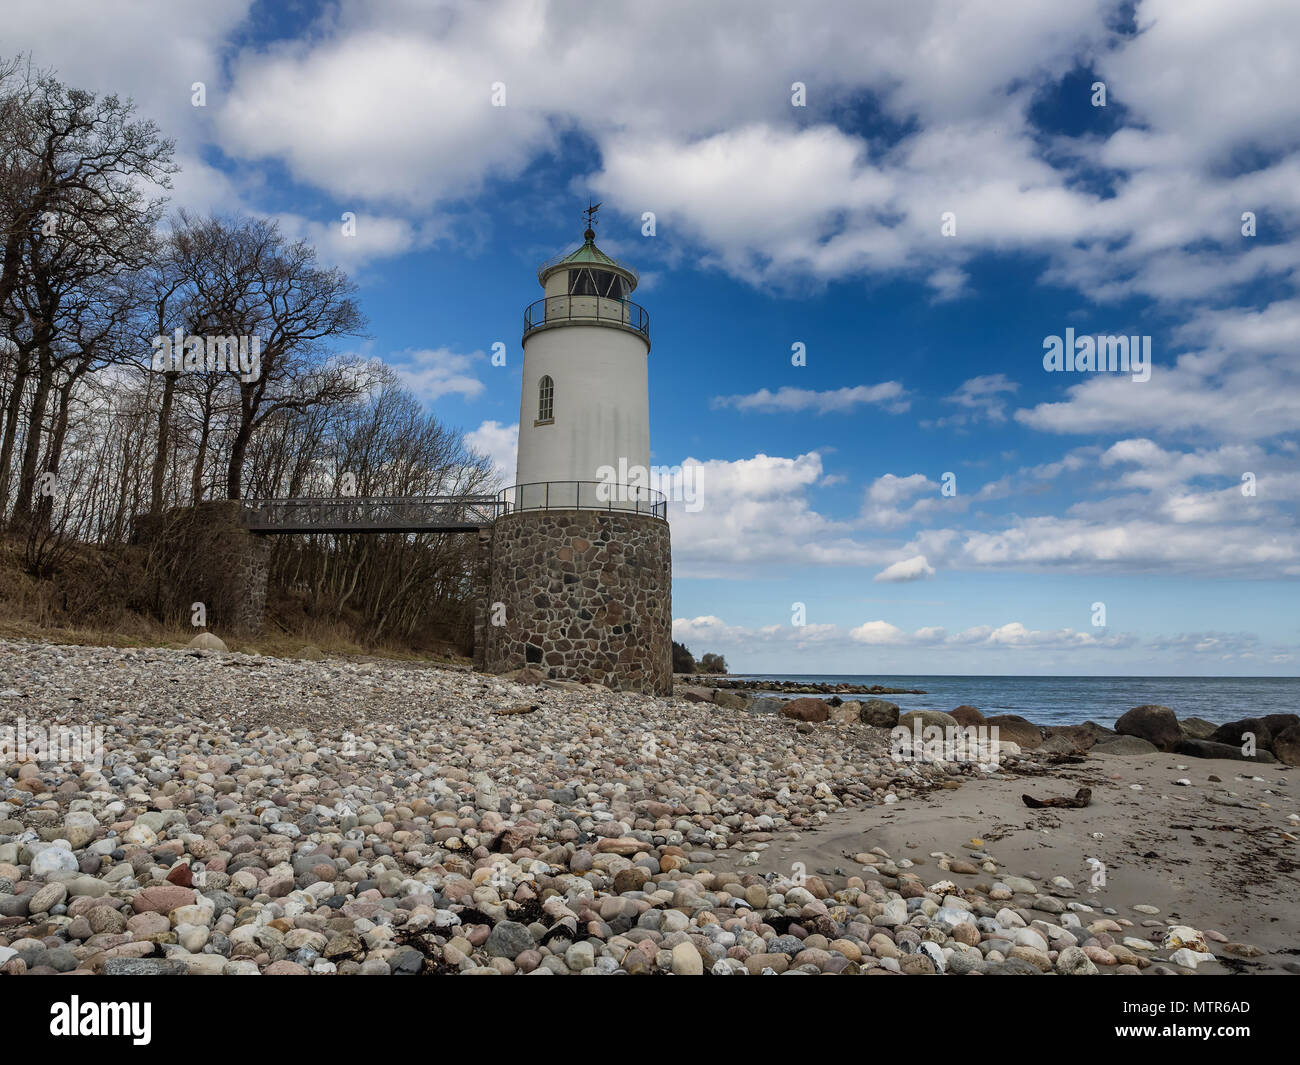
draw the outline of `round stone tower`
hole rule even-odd
[[[544,296],[525,309],[523,339],[524,358],[516,483],[501,493],[504,511],[482,535],[479,576],[480,620],[476,635],[476,664],[493,673],[533,665],[552,678],[594,682],[661,695],[671,691],[671,556],[666,497],[651,487],[648,397],[649,316],[630,299],[638,274],[596,247],[591,208],[582,246],[542,265],[537,274]]]

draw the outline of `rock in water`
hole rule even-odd
[[[978,726],[984,724],[986,720],[983,714],[975,707],[964,704],[951,710],[950,714],[961,726]]]

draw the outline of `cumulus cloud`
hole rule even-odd
[[[395,369],[406,387],[419,397],[431,402],[449,394],[460,395],[468,399],[475,398],[484,391],[485,384],[471,372],[475,363],[486,358],[482,351],[469,354],[457,353],[446,347],[433,349],[408,349],[390,356],[386,361]]]
[[[924,555],[916,555],[909,558],[897,561],[875,575],[874,582],[906,582],[913,581],[934,575],[935,571],[933,567],[929,565]]]
[[[1065,399],[1017,411],[1014,418],[1022,424],[1045,432],[1083,434],[1142,431],[1180,439],[1263,440],[1294,431],[1300,423],[1300,368],[1294,358],[1295,337],[1300,335],[1300,300],[1287,299],[1258,310],[1232,309],[1199,313],[1179,330],[1178,336],[1195,347],[1172,361],[1155,351],[1151,378],[1143,383],[1124,376],[1097,374],[1067,385]]]
[[[734,670],[748,659],[762,672],[784,669],[807,672],[808,661],[856,662],[863,673],[965,671],[974,673],[1070,671],[1109,673],[1147,668],[1152,655],[1159,654],[1163,665],[1173,672],[1200,672],[1227,663],[1244,670],[1289,664],[1298,658],[1294,648],[1266,643],[1257,634],[1245,632],[1121,633],[1103,629],[1082,632],[1069,627],[1034,629],[1019,621],[975,625],[953,632],[942,626],[921,626],[910,630],[880,618],[847,628],[832,623],[797,627],[785,623],[754,627],[730,624],[716,615],[674,620],[673,637],[699,649],[725,653]]]
[[[517,176],[575,130],[590,140],[600,158],[588,184],[616,212],[657,211],[672,246],[752,281],[909,275],[946,300],[968,291],[968,263],[983,251],[1026,251],[1047,257],[1046,278],[1103,300],[1139,294],[1160,300],[1199,300],[1271,279],[1290,283],[1300,263],[1296,242],[1276,240],[1277,229],[1300,218],[1300,159],[1293,137],[1300,114],[1300,70],[1289,55],[1298,17],[1289,0],[1239,0],[1231,6],[1138,0],[1131,14],[1137,33],[1118,28],[1112,0],[1059,4],[1014,0],[980,6],[960,0],[826,1],[813,18],[780,1],[727,0],[709,9],[728,41],[697,31],[698,7],[687,0],[602,5],[602,18],[581,18],[570,5],[514,0],[456,0],[431,7],[339,0],[295,37],[265,41],[243,33],[253,7],[247,0],[209,3],[197,14],[157,0],[133,4],[129,13],[102,5],[18,0],[6,7],[6,40],[96,88],[126,91],[184,143],[216,148],[240,175],[242,201],[256,205],[264,163],[348,209],[389,222],[339,254],[398,254],[436,232],[421,225],[472,196],[491,180]],[[1035,101],[1083,63],[1108,82],[1115,106],[1093,137],[1046,138],[1033,119]],[[1238,229],[1241,212],[1266,204],[1274,239],[1243,243]],[[837,120],[869,99],[888,134],[862,132]],[[809,84],[809,108],[791,108],[788,87],[797,80]],[[189,105],[193,80],[207,83],[207,107]],[[956,238],[941,237],[938,218],[947,211],[956,217]],[[158,77],[160,54],[181,77]],[[334,208],[303,224],[332,225]],[[1098,173],[1110,186],[1104,195],[1089,185]],[[1169,70],[1196,70],[1194,79],[1168,78]],[[187,155],[202,171],[204,150]]]
[[[1138,641],[1132,635],[1082,632],[1067,628],[1052,630],[1031,630],[1018,620],[997,626],[975,626],[952,634],[942,627],[923,627],[907,632],[885,621],[870,621],[849,631],[849,638],[860,643],[899,646],[930,646],[1008,648],[1035,648],[1060,650],[1116,648],[1134,645]]]
[[[494,420],[483,421],[476,429],[465,433],[466,443],[475,451],[491,460],[495,474],[504,484],[513,483],[515,476],[518,445],[518,422],[508,426]]]
[[[860,515],[860,522],[863,526],[885,529],[896,529],[912,524],[931,520],[938,515],[959,513],[968,507],[969,501],[965,496],[943,496],[940,485],[919,472],[903,477],[892,474],[885,474],[875,479],[866,489]]]
[[[876,567],[889,561],[891,546],[861,541],[855,537],[852,523],[837,521],[815,510],[808,496],[809,491],[824,482],[823,457],[816,451],[790,458],[761,454],[737,461],[684,459],[682,466],[699,465],[700,507],[693,512],[680,502],[669,502],[669,513],[673,531],[674,571],[677,576],[736,576],[752,573],[756,567],[766,565],[804,566],[843,565]]]

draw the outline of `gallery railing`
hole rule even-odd
[[[503,510],[498,495],[470,495],[466,496],[286,498],[246,501],[245,522],[250,531],[262,533],[447,532],[467,531],[489,525]]]
[[[638,513],[667,520],[667,497],[663,492],[635,485],[616,484],[600,481],[548,481],[512,485],[498,493],[497,498],[503,508],[501,513],[520,511],[572,509]]]
[[[556,295],[537,300],[526,308],[524,316],[524,337],[542,328],[574,322],[588,322],[607,323],[625,328],[649,339],[649,314],[643,307],[630,301],[592,295]]]

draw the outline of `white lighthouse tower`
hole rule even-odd
[[[671,691],[671,543],[665,495],[649,487],[648,358],[650,347],[648,314],[629,299],[637,284],[637,272],[600,251],[595,245],[594,206],[590,207],[582,246],[542,266],[537,275],[545,295],[526,309],[523,336],[524,357],[516,484],[500,493],[504,507],[489,527],[481,530],[474,578],[477,598],[475,660],[478,668],[498,673],[528,668],[553,679],[590,682],[662,695]]]
[[[523,509],[572,505],[587,508],[599,502],[618,510],[644,508],[651,497],[644,479],[624,486],[625,472],[616,477],[622,487],[611,493],[609,471],[636,471],[645,479],[650,465],[648,394],[649,315],[630,299],[638,281],[636,271],[605,254],[595,245],[594,216],[598,204],[588,209],[584,243],[575,250],[541,265],[537,276],[545,295],[526,309],[523,338],[524,360],[514,506]]]

